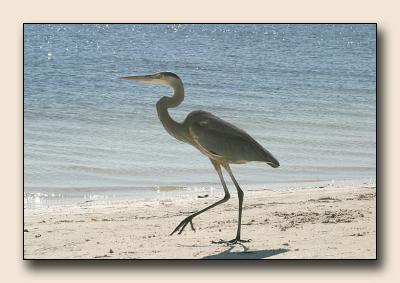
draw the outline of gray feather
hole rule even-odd
[[[241,129],[219,118],[208,112],[202,111],[194,111],[188,115],[184,123],[197,143],[203,148],[212,154],[216,155],[221,157],[230,163],[244,163],[250,161],[259,161],[266,162],[273,167],[278,167],[279,163],[273,155],[265,149],[247,133]]]

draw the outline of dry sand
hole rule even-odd
[[[168,235],[184,217],[218,200],[220,196],[147,202],[121,201],[106,204],[94,201],[84,202],[75,206],[55,207],[36,209],[25,209],[24,230],[24,259],[46,258],[125,259],[149,259],[174,258],[197,259],[276,259],[286,258],[299,259],[345,259],[374,259],[376,255],[376,187],[364,185],[356,187],[348,187],[281,190],[246,191],[242,224],[242,238],[253,240],[242,245],[228,246],[224,244],[213,244],[211,240],[232,239],[236,234],[238,201],[234,194],[228,202],[207,211],[193,220],[196,232],[191,231],[189,224],[181,235]]]

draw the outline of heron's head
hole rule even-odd
[[[178,83],[182,84],[182,82],[180,78],[175,74],[171,72],[162,72],[151,75],[135,76],[120,77],[122,79],[139,82],[143,83],[154,84],[159,84],[168,86],[174,88]]]

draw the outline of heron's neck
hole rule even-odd
[[[181,123],[177,122],[169,115],[168,108],[172,108],[176,107],[181,104],[184,99],[184,91],[183,84],[180,80],[175,83],[170,85],[174,90],[174,95],[171,97],[162,97],[157,103],[157,110],[158,116],[162,124],[168,133],[174,137],[180,140],[184,141],[185,132],[183,127]]]

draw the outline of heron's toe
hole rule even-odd
[[[220,241],[212,241],[212,243],[217,244],[226,244],[227,246],[232,245],[238,244],[251,242],[251,239],[245,240],[240,239],[236,238],[235,239],[229,240],[230,241],[220,239]]]

